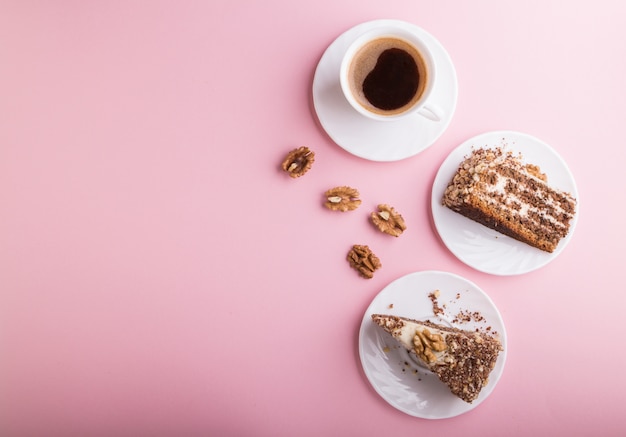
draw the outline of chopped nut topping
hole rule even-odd
[[[375,270],[379,269],[382,265],[379,259],[370,249],[367,245],[354,245],[347,255],[347,259],[351,267],[358,271],[361,276],[368,279],[372,279]]]
[[[544,180],[542,181],[547,182],[547,178],[546,174],[542,172],[539,166],[532,164],[526,164],[526,168],[528,172],[539,179]]]
[[[339,186],[326,191],[325,195],[326,201],[324,205],[331,210],[344,212],[356,209],[361,203],[358,190],[345,186]]]
[[[431,333],[428,329],[424,329],[421,331],[416,331],[413,341],[415,353],[426,363],[433,363],[437,358],[434,352],[441,352],[447,350],[447,345],[441,335]]]
[[[303,146],[290,151],[281,165],[282,169],[289,174],[290,177],[297,178],[305,174],[311,167],[314,161],[315,154],[307,147]]]
[[[401,235],[407,227],[403,218],[393,207],[385,204],[380,204],[377,211],[372,212],[370,216],[372,223],[381,231],[390,235],[397,237]]]

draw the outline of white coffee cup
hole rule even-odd
[[[345,97],[353,108],[361,114],[371,119],[386,121],[417,114],[436,122],[442,121],[443,115],[441,108],[428,102],[435,84],[436,70],[432,54],[427,45],[419,36],[408,30],[396,27],[392,26],[380,26],[365,32],[356,38],[346,51],[340,65],[340,84]]]

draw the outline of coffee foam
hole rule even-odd
[[[372,113],[383,115],[395,115],[403,113],[419,102],[425,90],[429,79],[425,61],[417,48],[405,40],[395,37],[381,37],[366,43],[354,53],[353,59],[348,70],[348,77],[351,93],[359,104]],[[365,96],[363,90],[363,82],[368,75],[375,67],[379,57],[384,51],[391,48],[399,48],[410,54],[416,62],[420,78],[417,91],[411,100],[405,105],[399,108],[391,110],[386,110],[378,108],[370,103]]]

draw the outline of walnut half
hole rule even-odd
[[[401,235],[407,227],[403,218],[393,207],[385,204],[380,204],[377,211],[372,212],[370,216],[372,222],[379,230],[392,236],[397,237]]]
[[[289,174],[290,177],[297,178],[305,174],[311,167],[315,158],[315,154],[307,147],[303,146],[292,150],[287,154],[281,165],[282,169]]]
[[[335,211],[340,211],[344,212],[356,209],[361,203],[358,190],[345,186],[341,186],[330,189],[324,193],[326,200],[324,204],[328,209]]]
[[[431,333],[428,329],[424,329],[421,331],[417,330],[413,339],[414,349],[415,353],[426,363],[431,363],[435,362],[437,358],[434,352],[441,352],[447,350],[447,345],[444,339],[441,335]]]
[[[367,279],[371,279],[375,271],[381,267],[382,265],[379,259],[371,250],[367,245],[354,245],[347,255],[347,259],[351,267],[355,269],[359,274],[361,276]]]

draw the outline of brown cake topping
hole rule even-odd
[[[506,152],[501,148],[480,148],[474,150],[461,164],[445,190],[442,202],[448,208],[492,229],[547,252],[553,252],[561,239],[567,235],[576,209],[576,201],[571,194],[552,187],[547,184],[547,178],[536,165],[523,163],[521,155]]]

